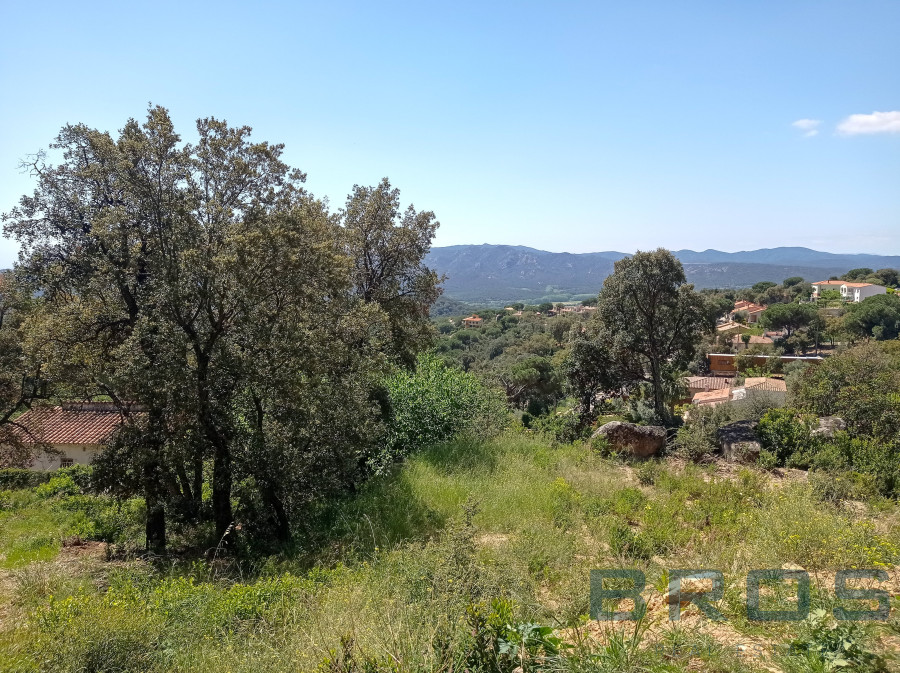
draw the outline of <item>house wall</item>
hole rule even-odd
[[[53,470],[59,468],[63,459],[70,459],[74,465],[86,465],[91,463],[102,450],[103,446],[93,445],[54,445],[53,449],[60,452],[59,454],[43,452],[39,455],[30,468],[36,470]]]
[[[882,294],[886,294],[886,288],[882,286],[874,285],[858,288],[856,288],[858,297],[857,301],[861,301],[869,297]]]

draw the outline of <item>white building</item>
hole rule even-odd
[[[20,442],[34,449],[35,458],[31,468],[37,470],[48,470],[80,464],[89,464],[100,454],[111,437],[123,422],[123,417],[113,404],[101,402],[67,403],[60,406],[41,406],[33,408],[15,419]]]
[[[820,291],[829,290],[839,290],[842,300],[850,302],[858,303],[869,297],[882,294],[886,294],[886,287],[869,283],[862,283],[842,281],[821,281],[813,284],[813,299],[818,299]]]

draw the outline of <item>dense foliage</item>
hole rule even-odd
[[[390,409],[388,425],[383,450],[372,460],[380,471],[391,463],[426,447],[458,437],[467,436],[472,438],[489,437],[498,433],[502,428],[502,420],[505,416],[504,401],[500,393],[487,387],[474,375],[448,366],[437,357],[421,356],[414,371],[399,371],[387,379],[386,386]]]
[[[235,534],[235,505],[254,520],[250,533],[287,539],[292,519],[320,497],[345,490],[364,477],[384,426],[376,392],[395,366],[409,366],[430,340],[428,309],[439,293],[436,275],[422,263],[437,225],[432,213],[400,208],[398,192],[386,181],[373,188],[356,187],[338,215],[303,188],[304,175],[281,161],[282,146],[251,141],[249,127],[235,128],[211,117],[197,122],[198,142],[183,144],[164,108],[151,108],[143,125],[130,119],[117,138],[83,125],[65,126],[53,147],[63,160],[52,166],[39,154],[31,168],[38,187],[5,217],[7,233],[22,243],[22,262],[16,277],[39,302],[32,312],[4,312],[27,323],[24,329],[41,335],[27,354],[6,356],[0,366],[0,422],[22,406],[23,384],[69,399],[111,399],[126,423],[96,467],[98,483],[124,499],[139,494],[147,502],[147,545],[160,552],[166,545],[167,519],[213,520],[216,539]],[[0,336],[5,339],[16,326],[6,318]],[[38,376],[27,376],[30,361],[36,360]],[[3,307],[12,293],[3,289]]]

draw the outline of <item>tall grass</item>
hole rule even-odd
[[[855,566],[892,568],[898,563],[897,506],[886,502],[848,509],[824,500],[805,482],[774,487],[765,475],[751,469],[725,474],[691,465],[676,469],[661,462],[639,468],[600,457],[581,444],[552,448],[534,437],[511,433],[487,443],[461,441],[432,447],[364,486],[360,493],[310,514],[292,552],[260,560],[231,577],[204,563],[177,563],[161,568],[133,562],[104,572],[102,581],[63,581],[53,563],[31,564],[18,571],[14,615],[0,630],[0,659],[9,670],[87,671],[448,670],[578,670],[611,671],[752,670],[762,664],[744,661],[700,631],[652,629],[635,635],[632,626],[611,626],[598,637],[587,637],[590,569],[625,565],[646,571],[649,597],[666,585],[666,567],[720,568],[726,576],[726,597],[717,605],[735,628],[785,641],[797,635],[796,626],[749,624],[743,617],[742,583],[746,570],[794,564],[817,571]],[[0,531],[20,530],[15,539],[54,537],[71,528],[77,513],[63,507],[64,494],[39,506],[26,494],[19,506],[3,512]],[[557,628],[571,646],[554,655],[533,624]],[[532,653],[515,666],[510,651]],[[19,548],[3,537],[0,550]]]

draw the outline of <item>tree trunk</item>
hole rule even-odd
[[[214,453],[212,497],[213,516],[216,528],[216,536],[223,541],[223,546],[230,546],[230,541],[225,538],[233,522],[233,515],[231,497],[233,481],[232,468],[232,457],[226,443],[217,437],[214,441]]]
[[[290,539],[290,526],[289,519],[284,504],[271,483],[267,480],[263,480],[261,489],[263,498],[274,516],[276,539],[282,543]]]
[[[167,540],[166,539],[166,528],[165,509],[163,503],[156,497],[155,488],[150,488],[151,492],[145,494],[145,498],[147,510],[145,531],[146,533],[146,550],[154,554],[164,555],[166,551]]]
[[[203,457],[198,449],[194,457],[193,474],[193,485],[192,493],[194,500],[194,507],[199,516],[202,506],[203,476]]]
[[[665,404],[661,373],[657,364],[653,363],[651,366],[651,371],[654,401],[654,408],[658,417],[665,423],[668,421],[668,411]]]
[[[160,471],[159,457],[162,447],[162,436],[160,430],[163,424],[163,415],[159,408],[155,406],[149,411],[148,426],[148,432],[145,438],[148,443],[145,449],[147,453],[142,466],[143,478],[143,489],[147,511],[145,528],[146,536],[146,550],[160,556],[165,554],[167,545],[165,503],[163,498],[164,488]]]

